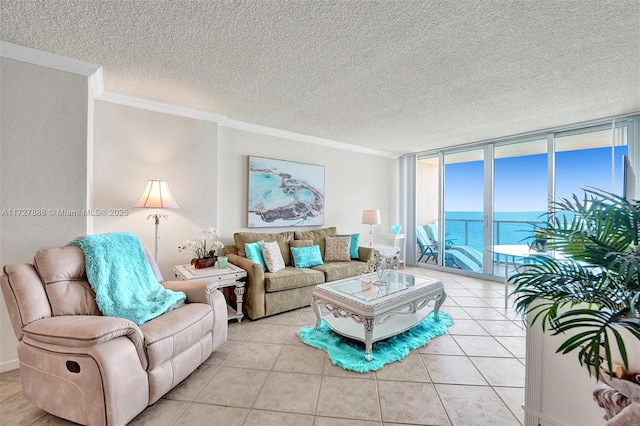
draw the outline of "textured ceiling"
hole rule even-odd
[[[640,111],[640,0],[526,1],[426,1],[314,1],[108,0],[51,1],[0,0],[0,40],[101,65],[106,91],[222,114],[228,118],[399,154],[422,151],[616,115]]]

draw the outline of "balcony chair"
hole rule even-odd
[[[483,260],[482,254],[472,247],[467,245],[455,245],[453,239],[446,239],[445,249],[444,266],[476,272],[481,272]],[[438,248],[438,241],[437,243],[438,228],[438,224],[425,224],[427,225],[417,227],[417,236],[418,244],[421,250],[421,256],[419,260],[426,255],[426,262],[432,256],[437,264]]]
[[[438,258],[438,245],[433,243],[429,238],[427,234],[425,229],[421,226],[417,226],[416,231],[417,242],[420,252],[420,256],[417,262],[421,262],[424,257],[427,263],[431,257],[437,264]]]
[[[224,295],[201,281],[175,282],[162,280],[153,258],[146,254],[157,280],[166,288],[185,292],[186,303],[140,325],[128,319],[104,316],[98,308],[95,294],[88,281],[83,252],[78,246],[65,247],[38,250],[32,264],[23,263],[5,266],[0,285],[18,343],[18,355],[23,393],[28,400],[38,407],[56,416],[84,425],[124,425],[182,381],[208,358],[227,338],[227,311]]]

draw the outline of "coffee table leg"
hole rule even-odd
[[[319,330],[321,323],[321,313],[320,306],[317,302],[315,297],[313,297],[312,300],[311,304],[312,308],[316,315],[316,321],[315,330]]]
[[[446,298],[446,294],[443,289],[439,300],[436,301],[434,308],[434,316],[437,321],[441,320],[440,319],[440,315],[439,314],[440,308]]]
[[[374,323],[374,318],[365,318],[363,321],[365,336],[365,357],[366,361],[373,361],[372,346],[373,331]]]

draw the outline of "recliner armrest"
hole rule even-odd
[[[144,347],[144,336],[139,327],[132,321],[121,318],[102,316],[71,315],[46,318],[32,322],[22,328],[23,334],[36,341],[62,346],[77,347],[91,347],[118,337],[125,336],[129,338],[134,345],[144,369],[146,369],[147,363]]]
[[[175,281],[165,281],[161,283],[164,288],[176,291],[180,291],[185,293],[187,303],[201,303],[210,304],[210,293],[216,290],[216,284],[200,280],[195,280],[179,281],[173,280]]]

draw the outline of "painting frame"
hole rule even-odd
[[[256,156],[248,156],[248,186],[247,209],[247,228],[318,226],[324,225],[325,183],[325,165],[320,165]]]

